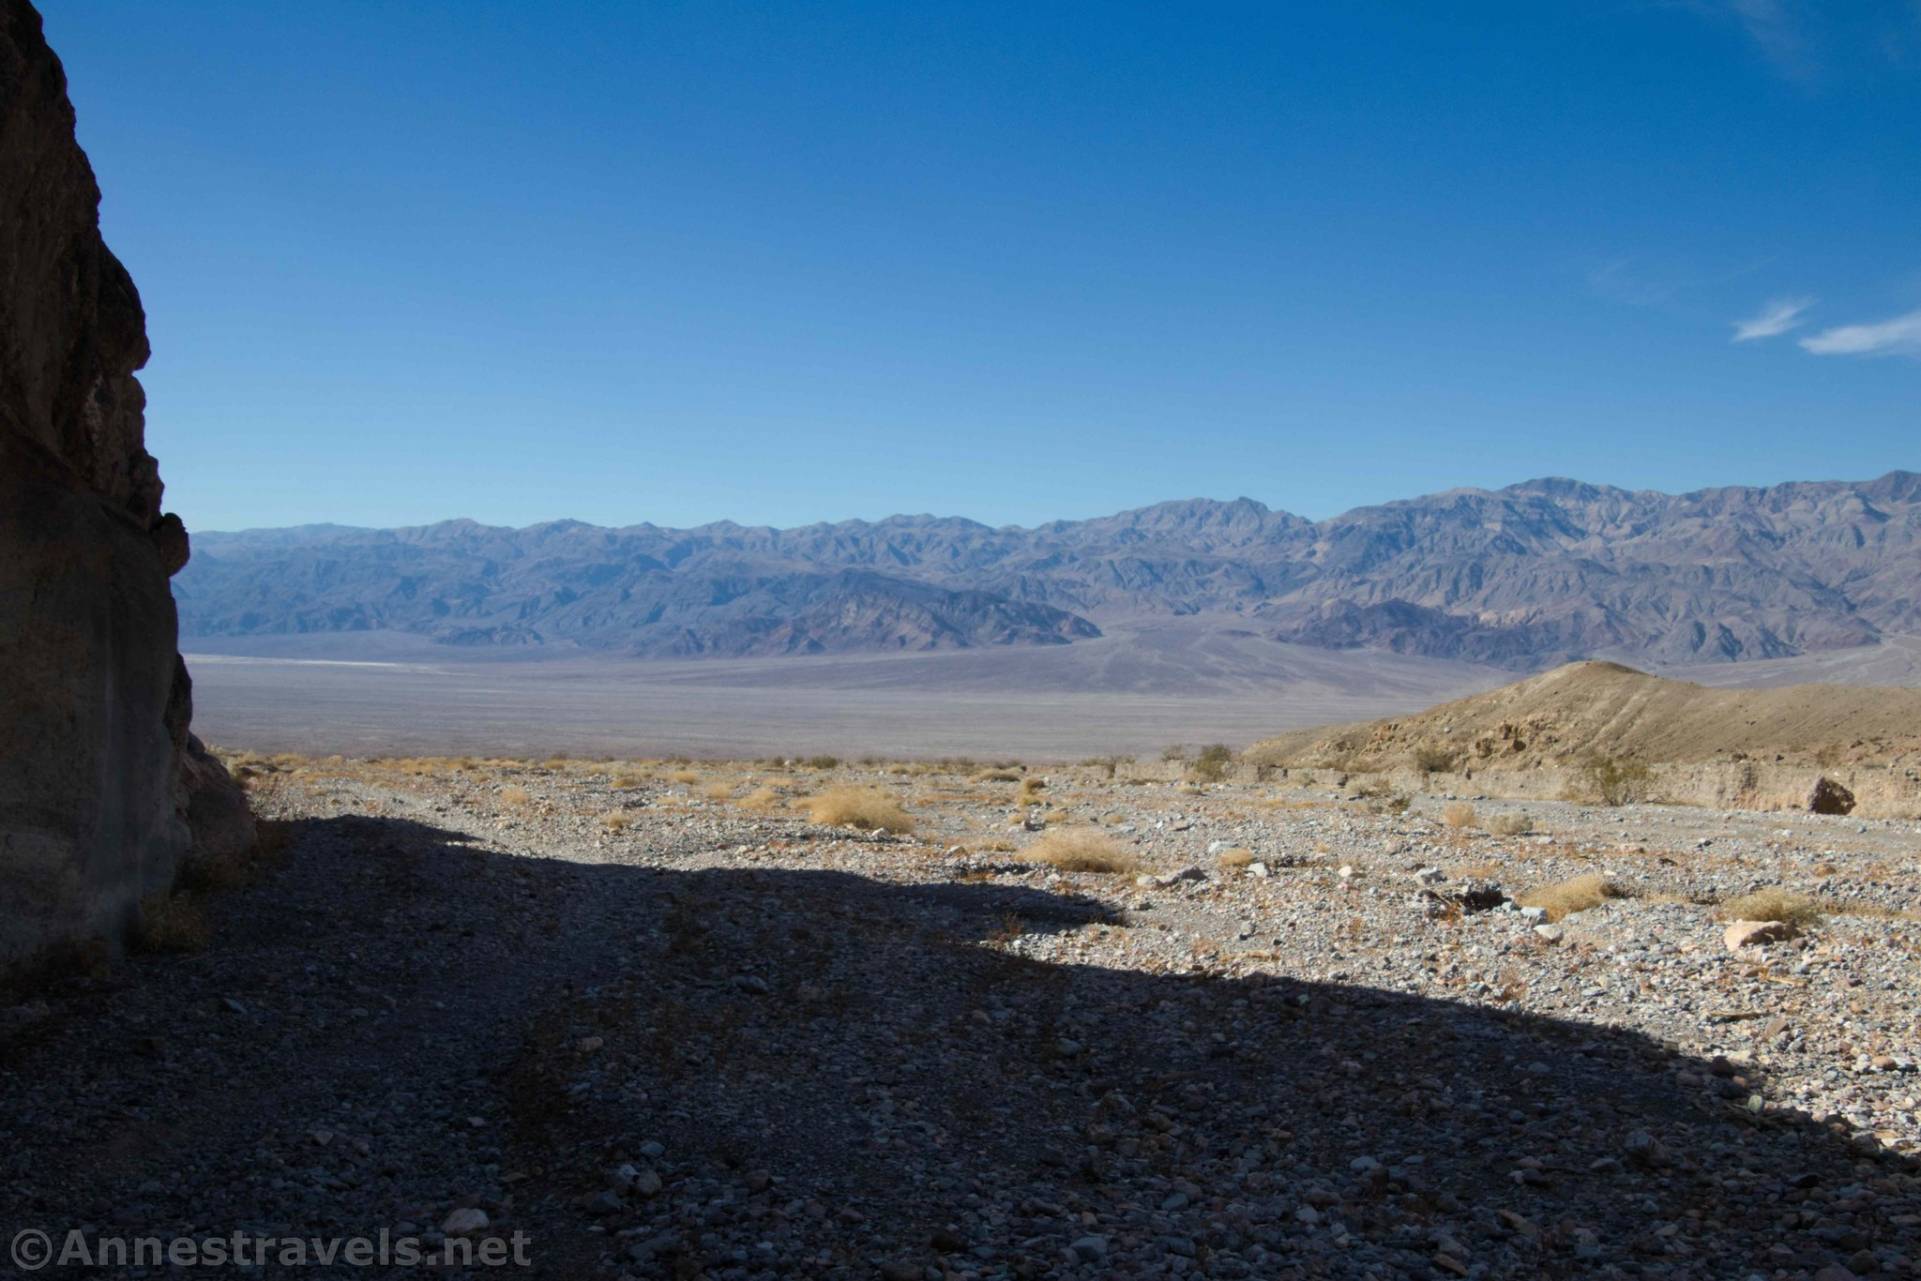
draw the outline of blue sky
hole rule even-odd
[[[464,515],[510,525],[567,516],[603,523],[801,522],[924,511],[1017,523],[1099,514],[1168,497],[1246,495],[1310,516],[1423,492],[1552,474],[1669,490],[1921,467],[1921,0],[1570,0],[1566,3],[773,4],[41,0],[104,191],[104,230],[144,292],[151,336],[149,435],[176,509],[198,529],[327,521],[388,525]]]

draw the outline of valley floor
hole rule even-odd
[[[1030,860],[1016,780],[966,767],[305,760],[248,761],[255,801],[285,845],[254,883],[203,896],[213,935],[202,951],[133,957],[0,1012],[0,1225],[150,1234],[527,1234],[533,1274],[558,1278],[1455,1277],[1840,1278],[1921,1275],[1921,1078],[1915,1071],[1921,889],[1914,824],[1669,808],[1475,803],[1422,796],[1405,813],[1309,778],[1189,785],[1154,768],[1048,770],[1047,824],[1099,826],[1139,868],[1069,873]],[[1730,951],[1715,903],[1778,884],[1821,909],[1792,939]],[[839,785],[885,790],[917,820],[911,836],[814,825],[791,802]],[[1550,922],[1498,898],[1596,873],[1623,894]]]
[[[1113,623],[1107,636],[1068,645],[750,659],[643,660],[596,654],[458,650],[387,632],[184,641],[195,684],[195,727],[208,741],[256,750],[317,753],[468,752],[527,756],[562,750],[623,755],[689,754],[707,757],[876,752],[891,756],[1016,752],[1031,759],[1075,759],[1098,754],[1157,752],[1171,742],[1244,744],[1285,729],[1408,711],[1504,683],[1512,674],[1456,662],[1281,644],[1215,617]]]

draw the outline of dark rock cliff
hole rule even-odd
[[[191,685],[176,646],[176,614],[168,580],[188,558],[187,533],[177,517],[160,510],[163,490],[155,460],[144,448],[144,393],[134,374],[149,357],[142,307],[131,277],[99,237],[99,187],[79,146],[63,68],[43,39],[40,15],[24,0],[0,0],[0,704],[0,966],[69,939],[123,934],[145,893],[167,888],[195,847],[214,858],[252,841],[251,821],[234,784],[190,735]]]

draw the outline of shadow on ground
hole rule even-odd
[[[534,1275],[670,1277],[1806,1277],[1833,1265],[1905,1273],[1916,1244],[1916,1169],[1811,1119],[1747,1111],[1761,1080],[1679,1086],[1675,1070],[1712,1071],[1633,1034],[1354,986],[1162,976],[1024,958],[1021,939],[1106,922],[1095,901],[988,883],[915,886],[775,866],[678,871],[500,855],[455,833],[400,820],[345,818],[299,822],[283,864],[260,884],[219,896],[217,943],[198,955],[128,959],[106,977],[75,977],[13,1019],[0,1061],[0,1226],[149,1234],[429,1232],[457,1207],[484,1209],[495,1233],[529,1233]]]

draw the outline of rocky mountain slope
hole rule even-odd
[[[1060,642],[1096,635],[1102,620],[1143,615],[1233,614],[1275,640],[1470,660],[1526,670],[1602,654],[1661,664],[1779,657],[1864,645],[1921,627],[1921,474],[1896,471],[1871,482],[1811,482],[1672,495],[1542,479],[1495,491],[1459,490],[1308,521],[1250,500],[1171,502],[1094,520],[995,529],[966,519],[904,516],[780,530],[724,522],[681,531],[645,524],[612,530],[565,520],[516,530],[456,521],[394,531],[322,526],[208,535],[178,587],[186,630],[204,636],[389,629],[430,635],[451,644],[567,644],[648,654],[750,654]]]

